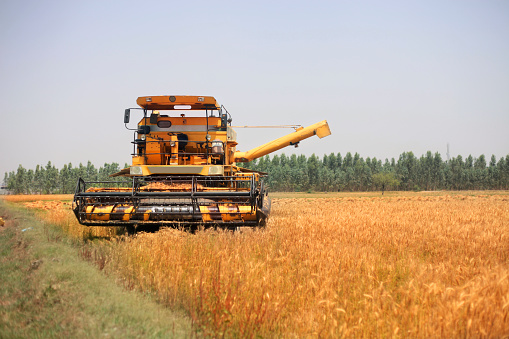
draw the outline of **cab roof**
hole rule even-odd
[[[207,109],[210,110],[219,110],[220,108],[214,97],[209,96],[168,95],[164,96],[149,96],[139,97],[137,100],[137,104],[141,107],[148,110],[167,110],[180,109],[203,110]]]

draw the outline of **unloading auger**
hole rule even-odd
[[[246,152],[237,151],[236,133],[231,126],[231,115],[210,96],[150,96],[137,98],[137,103],[141,108],[125,109],[124,122],[127,128],[132,110],[139,109],[144,114],[134,130],[132,165],[110,176],[121,177],[125,180],[104,182],[86,182],[80,178],[77,183],[72,209],[81,224],[89,226],[135,226],[139,225],[170,226],[205,225],[233,228],[241,226],[263,226],[269,216],[271,203],[264,181],[268,173],[254,171],[237,166],[237,162],[247,162],[299,142],[314,135],[322,138],[331,134],[328,124],[325,120],[305,128],[299,127],[294,132]]]

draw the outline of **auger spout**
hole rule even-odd
[[[248,162],[266,155],[288,146],[295,145],[300,141],[316,135],[320,138],[326,137],[332,133],[326,120],[322,121],[304,128],[302,127],[298,129],[294,132],[282,137],[269,142],[245,152],[237,151],[234,154],[234,158],[236,162]]]

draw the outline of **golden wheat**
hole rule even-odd
[[[12,202],[18,202],[41,201],[48,201],[46,200],[54,201],[69,200],[69,201],[73,199],[73,195],[69,194],[48,194],[46,195],[0,195],[0,199],[1,199]]]
[[[140,234],[114,242],[93,244],[95,256],[107,270],[120,276],[126,285],[148,291],[169,305],[184,305],[198,326],[212,336],[354,337],[503,337],[509,335],[509,196],[504,194],[442,194],[437,196],[410,195],[385,197],[349,197],[314,199],[278,199],[274,201],[272,215],[265,229],[239,232],[203,231],[193,235],[168,229],[152,234]]]

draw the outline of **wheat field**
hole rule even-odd
[[[127,287],[145,291],[169,306],[186,308],[198,329],[206,335],[233,337],[346,337],[350,338],[397,337],[487,337],[497,338],[509,336],[509,195],[505,192],[485,193],[481,192],[445,193],[426,196],[420,194],[384,197],[343,196],[322,198],[274,199],[272,215],[264,229],[235,232],[206,230],[192,234],[171,229],[164,229],[156,233],[114,238],[108,241],[87,242],[80,250],[83,256],[95,262],[108,273],[116,276]],[[60,217],[52,216],[58,209],[43,212],[42,217],[56,223],[70,213],[65,207]],[[65,228],[72,234],[81,227],[68,218]]]

